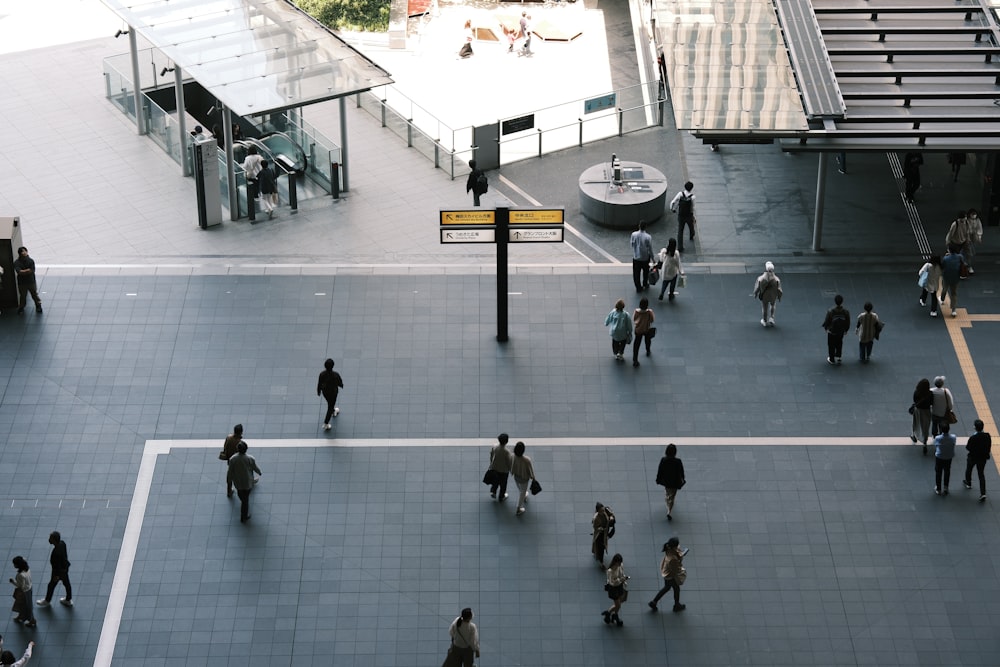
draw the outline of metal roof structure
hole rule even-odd
[[[236,114],[246,116],[280,111],[346,96],[392,82],[387,72],[286,0],[101,0],[104,4]]]
[[[944,151],[977,151],[1000,148],[1000,35],[995,6],[1000,0],[739,0],[718,5],[704,0],[660,0],[656,15],[656,35],[663,54],[677,125],[712,143],[779,139],[785,151],[887,150],[913,148]],[[699,92],[689,85],[690,72],[715,71],[715,81],[732,83],[732,74],[744,70],[748,63],[763,62],[769,45],[773,63],[780,63],[785,52],[793,77],[763,77],[753,81],[741,75],[742,84],[754,83],[757,90],[734,92],[711,84]],[[773,116],[772,121],[739,122],[749,100],[785,95],[791,87],[802,104],[797,118],[789,106]],[[770,34],[752,42],[735,38],[748,27],[740,21],[749,16],[762,17],[769,12],[775,18]],[[690,31],[702,34],[695,45],[687,36]],[[735,8],[753,5],[736,15]],[[733,102],[743,105],[734,114]]]

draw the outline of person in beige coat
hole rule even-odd
[[[491,485],[490,490],[491,497],[497,498],[498,502],[505,500],[509,496],[506,492],[509,474],[513,460],[513,456],[506,446],[509,440],[509,436],[505,433],[501,433],[498,437],[498,444],[493,447],[490,452],[490,462],[489,469],[493,471],[497,474],[497,481]]]
[[[638,355],[641,343],[645,339],[645,348],[647,357],[651,355],[650,345],[652,336],[656,333],[653,325],[655,318],[653,311],[649,307],[649,300],[644,296],[640,301],[639,308],[635,309],[632,316],[634,327],[633,358],[633,367],[639,367]]]
[[[858,317],[855,332],[859,339],[860,362],[867,363],[870,361],[874,340],[878,339],[884,324],[873,310],[873,304],[867,301],[864,305],[864,310]]]
[[[525,450],[525,445],[522,441],[515,444],[514,453],[514,458],[511,467],[511,471],[519,490],[519,494],[516,512],[518,516],[522,515],[526,511],[525,506],[530,482],[535,479],[535,474],[533,468],[531,459],[524,454]]]

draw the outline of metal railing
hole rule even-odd
[[[581,114],[586,102],[584,98],[519,114],[510,118],[534,115],[533,128],[499,138],[500,165],[506,164],[577,146],[663,124],[665,96],[663,86],[654,82],[634,85],[606,93],[629,106],[618,106],[591,114]],[[469,173],[468,160],[475,158],[474,127],[452,128],[389,84],[356,95],[356,105],[378,119],[383,127],[388,129],[433,162],[435,167],[444,169],[452,179]],[[498,119],[498,127],[506,119]]]

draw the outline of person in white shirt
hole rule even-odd
[[[677,214],[678,220],[678,233],[677,237],[678,249],[682,254],[684,251],[684,236],[685,226],[689,226],[689,240],[693,241],[695,237],[695,229],[696,221],[694,209],[695,203],[695,195],[692,193],[694,185],[691,181],[687,181],[684,186],[684,189],[678,192],[671,202],[670,209]]]
[[[259,154],[257,147],[251,145],[248,149],[248,154],[241,166],[245,173],[248,187],[248,197],[254,199],[259,198],[259,193],[257,187],[257,177],[264,166],[263,159]]]
[[[449,659],[445,663],[457,667],[473,667],[475,658],[480,657],[480,651],[478,630],[475,624],[471,622],[473,617],[473,612],[471,608],[464,608],[459,616],[452,623],[449,629],[452,644],[449,653]]]
[[[3,646],[3,640],[0,636],[0,660],[0,665],[14,667],[22,667],[28,663],[32,656],[33,649],[35,642],[29,641],[25,652],[20,659],[16,659],[14,654],[8,650],[2,650]]]

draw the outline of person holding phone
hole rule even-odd
[[[660,570],[664,581],[664,585],[654,598],[648,605],[654,613],[658,610],[657,602],[672,589],[674,599],[673,612],[683,611],[687,606],[680,603],[680,587],[686,579],[686,571],[683,566],[682,562],[689,549],[680,549],[678,537],[672,537],[663,546],[662,550],[664,555],[661,561]]]

